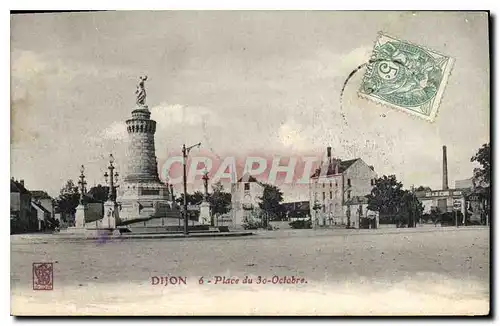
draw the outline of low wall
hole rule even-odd
[[[379,224],[379,228],[383,229],[384,228],[395,228],[398,226],[395,224]]]

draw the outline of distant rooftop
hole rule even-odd
[[[250,175],[246,174],[245,175],[241,177],[238,181],[239,182],[259,182],[256,178]]]
[[[28,194],[31,192],[25,188],[24,183],[21,179],[21,181],[14,180],[12,177],[10,184],[10,191],[16,193]]]
[[[332,163],[328,166],[328,170],[325,176],[328,176],[335,175],[335,162],[338,162],[339,168],[338,167],[338,172],[339,174],[344,172],[345,171],[353,164],[357,161],[361,159],[359,158],[354,158],[356,159],[352,159],[343,161],[338,161],[332,160]],[[315,178],[319,176],[321,172],[319,168],[311,175],[311,178]]]
[[[35,191],[31,191],[32,197],[35,199],[41,200],[42,199],[52,199],[52,198],[47,192],[40,190],[33,190]]]

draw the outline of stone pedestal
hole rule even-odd
[[[104,204],[104,216],[102,220],[101,227],[104,228],[108,228],[112,229],[116,228],[117,221],[118,217],[118,205],[114,202],[110,201],[106,201]]]
[[[76,207],[75,220],[75,227],[78,228],[84,228],[86,220],[85,220],[88,210],[87,206],[82,204],[80,204]]]
[[[208,202],[204,201],[200,204],[200,211],[199,218],[198,222],[203,225],[209,225],[211,224],[210,211],[210,205]]]

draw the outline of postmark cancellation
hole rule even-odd
[[[436,117],[440,102],[444,92],[448,78],[454,63],[454,59],[450,57],[409,42],[394,38],[383,33],[379,33],[359,91],[360,97],[369,99],[377,103],[398,109],[432,122]]]

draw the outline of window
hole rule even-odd
[[[347,193],[347,199],[350,199],[351,197],[351,191],[350,189]]]
[[[371,178],[370,182],[371,186],[374,186],[375,183],[373,178],[372,180]]]
[[[244,186],[244,190],[250,190],[250,183],[245,183]]]
[[[349,188],[351,185],[351,179],[347,179],[347,184]]]
[[[332,182],[330,180],[330,189],[332,186]]]
[[[330,199],[334,198],[333,197],[333,193],[334,192],[330,191]]]
[[[322,193],[323,197],[323,201],[325,201],[325,196],[326,198],[325,193],[325,192]]]

